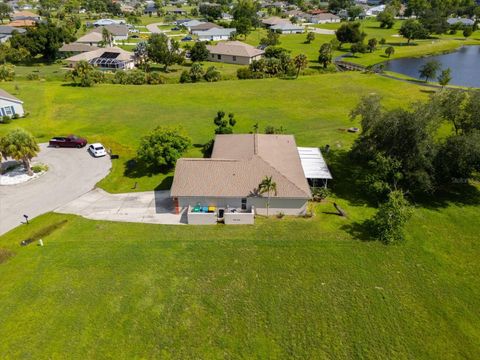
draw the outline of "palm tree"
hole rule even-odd
[[[23,163],[25,169],[30,176],[33,174],[30,165],[31,159],[36,156],[40,149],[39,148],[33,136],[25,130],[19,128],[11,131],[4,137],[1,139],[0,146],[0,152],[3,156],[12,158]]]
[[[293,61],[296,69],[297,69],[296,79],[297,78],[298,78],[300,71],[306,67],[308,63],[308,60],[305,54],[300,54],[296,56]]]
[[[267,193],[267,216],[269,216],[270,197],[270,193],[273,192],[276,197],[277,193],[277,187],[276,182],[272,181],[272,176],[265,176],[265,177],[261,182],[258,187],[258,193],[261,194]]]
[[[102,41],[105,45],[106,46],[111,47],[112,45],[113,37],[111,33],[108,29],[104,27],[102,30]]]

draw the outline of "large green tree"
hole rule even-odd
[[[424,28],[422,24],[416,20],[412,19],[407,19],[402,25],[399,31],[399,34],[406,38],[409,44],[412,40],[418,39],[422,39],[428,37],[428,31]]]
[[[183,62],[183,56],[180,50],[180,46],[177,40],[168,38],[165,34],[161,33],[162,34],[152,34],[148,40],[147,46],[149,59],[155,62],[164,65],[164,70],[167,71],[169,66],[174,64],[178,64]]]
[[[366,35],[365,33],[361,31],[360,27],[360,23],[356,22],[354,23],[348,22],[342,24],[339,29],[337,29],[335,33],[337,38],[340,43],[340,46],[345,43],[357,43],[361,42],[365,39]]]
[[[159,171],[163,168],[170,168],[174,166],[176,162],[188,148],[190,146],[191,142],[190,138],[184,134],[181,130],[173,128],[157,127],[148,135],[142,138],[137,153],[137,158],[149,168],[155,171]]]
[[[3,2],[1,2],[0,5],[0,20],[3,25],[4,18],[5,19],[9,19],[10,14],[12,13],[12,8],[7,4]]]

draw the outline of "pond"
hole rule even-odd
[[[407,58],[392,60],[385,63],[385,70],[396,72],[415,78],[419,79],[419,69],[427,62],[433,60],[440,62],[442,69],[450,68],[452,72],[452,80],[449,84],[468,87],[475,87],[480,88],[480,73],[479,69],[480,59],[480,46],[465,46],[451,53],[420,58]]]

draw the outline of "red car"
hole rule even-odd
[[[73,147],[80,148],[86,146],[87,142],[87,140],[83,138],[78,137],[74,135],[70,135],[66,137],[54,137],[49,141],[49,145],[53,147]]]

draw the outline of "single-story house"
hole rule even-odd
[[[4,90],[0,88],[0,117],[7,116],[11,117],[15,115],[24,116],[23,101],[10,94]]]
[[[265,19],[262,20],[262,24],[266,27],[268,28],[275,25],[286,24],[292,23],[287,19],[278,17],[274,16],[275,17],[269,17]]]
[[[19,12],[14,12],[11,18],[13,21],[20,20],[32,20],[36,22],[38,22],[41,20],[41,16],[30,11],[17,11]]]
[[[304,32],[304,27],[290,23],[284,23],[286,24],[281,24],[275,25],[270,27],[270,30],[281,33],[282,34],[299,34]]]
[[[451,18],[447,19],[447,23],[450,25],[463,24],[461,25],[469,26],[473,26],[475,23],[476,22],[472,20],[467,18],[461,18],[457,17],[459,18]]]
[[[189,28],[190,32],[193,34],[196,32],[205,31],[213,29],[219,29],[223,27],[221,26],[211,22],[204,22],[197,25],[191,26]]]
[[[189,32],[192,27],[197,26],[204,23],[205,22],[201,21],[194,19],[195,20],[190,20],[181,24],[178,24],[185,27]]]
[[[185,9],[177,8],[173,8],[175,9],[167,10],[168,15],[169,14],[182,15],[186,15],[188,13]]]
[[[86,61],[96,67],[103,70],[129,70],[134,68],[135,64],[135,57],[134,53],[126,51],[117,47],[108,47],[106,48],[101,48],[91,51],[78,54],[70,57],[66,59],[69,67],[73,67],[80,61]]]
[[[216,136],[211,159],[183,158],[177,161],[171,193],[177,212],[187,209],[188,224],[213,224],[220,220],[228,224],[253,224],[255,214],[267,215],[267,209],[270,215],[282,213],[286,215],[305,215],[308,200],[312,197],[293,135],[238,134]],[[260,194],[259,185],[265,177],[271,177],[276,186],[276,191]]]
[[[230,21],[234,19],[233,17],[234,16],[228,13],[222,13],[221,18],[223,20]]]
[[[74,43],[65,44],[59,49],[59,53],[60,52],[73,55],[92,51],[97,50],[100,48],[95,46],[90,46],[89,44],[81,43],[74,42]]]
[[[239,41],[229,41],[225,42],[220,42],[215,45],[207,45],[207,48],[210,54],[209,59],[210,61],[244,65],[249,65],[252,61],[261,59],[260,58],[264,55],[264,51],[256,48],[252,46]]]
[[[232,35],[236,32],[236,28],[212,28],[212,29],[205,31],[193,31],[193,34],[197,35],[199,41],[214,41],[229,40]]]
[[[113,44],[119,41],[123,41],[128,39],[129,30],[126,25],[120,25],[114,24],[116,25],[108,25],[96,27],[95,29],[83,36],[76,40],[76,43],[82,43],[87,44],[91,46],[99,46],[99,44],[103,42],[103,30],[104,28],[108,30],[112,36]]]
[[[321,13],[319,14],[310,16],[307,20],[311,23],[316,24],[334,23],[338,23],[341,22],[341,18],[339,16],[329,13]]]
[[[182,25],[182,26],[186,23],[187,23],[192,20],[190,19],[186,18],[188,19],[178,19],[173,22],[174,25],[178,25],[178,26]]]
[[[105,19],[99,19],[93,23],[93,26],[96,27],[112,25],[122,25],[126,24],[126,21],[124,20]]]
[[[366,10],[366,16],[376,16],[385,10],[386,6],[387,5],[381,5],[373,7],[372,7]]]
[[[22,28],[18,28],[6,25],[2,25],[1,27],[0,25],[0,43],[6,42],[12,36],[15,31],[21,34],[26,32],[26,30]]]

